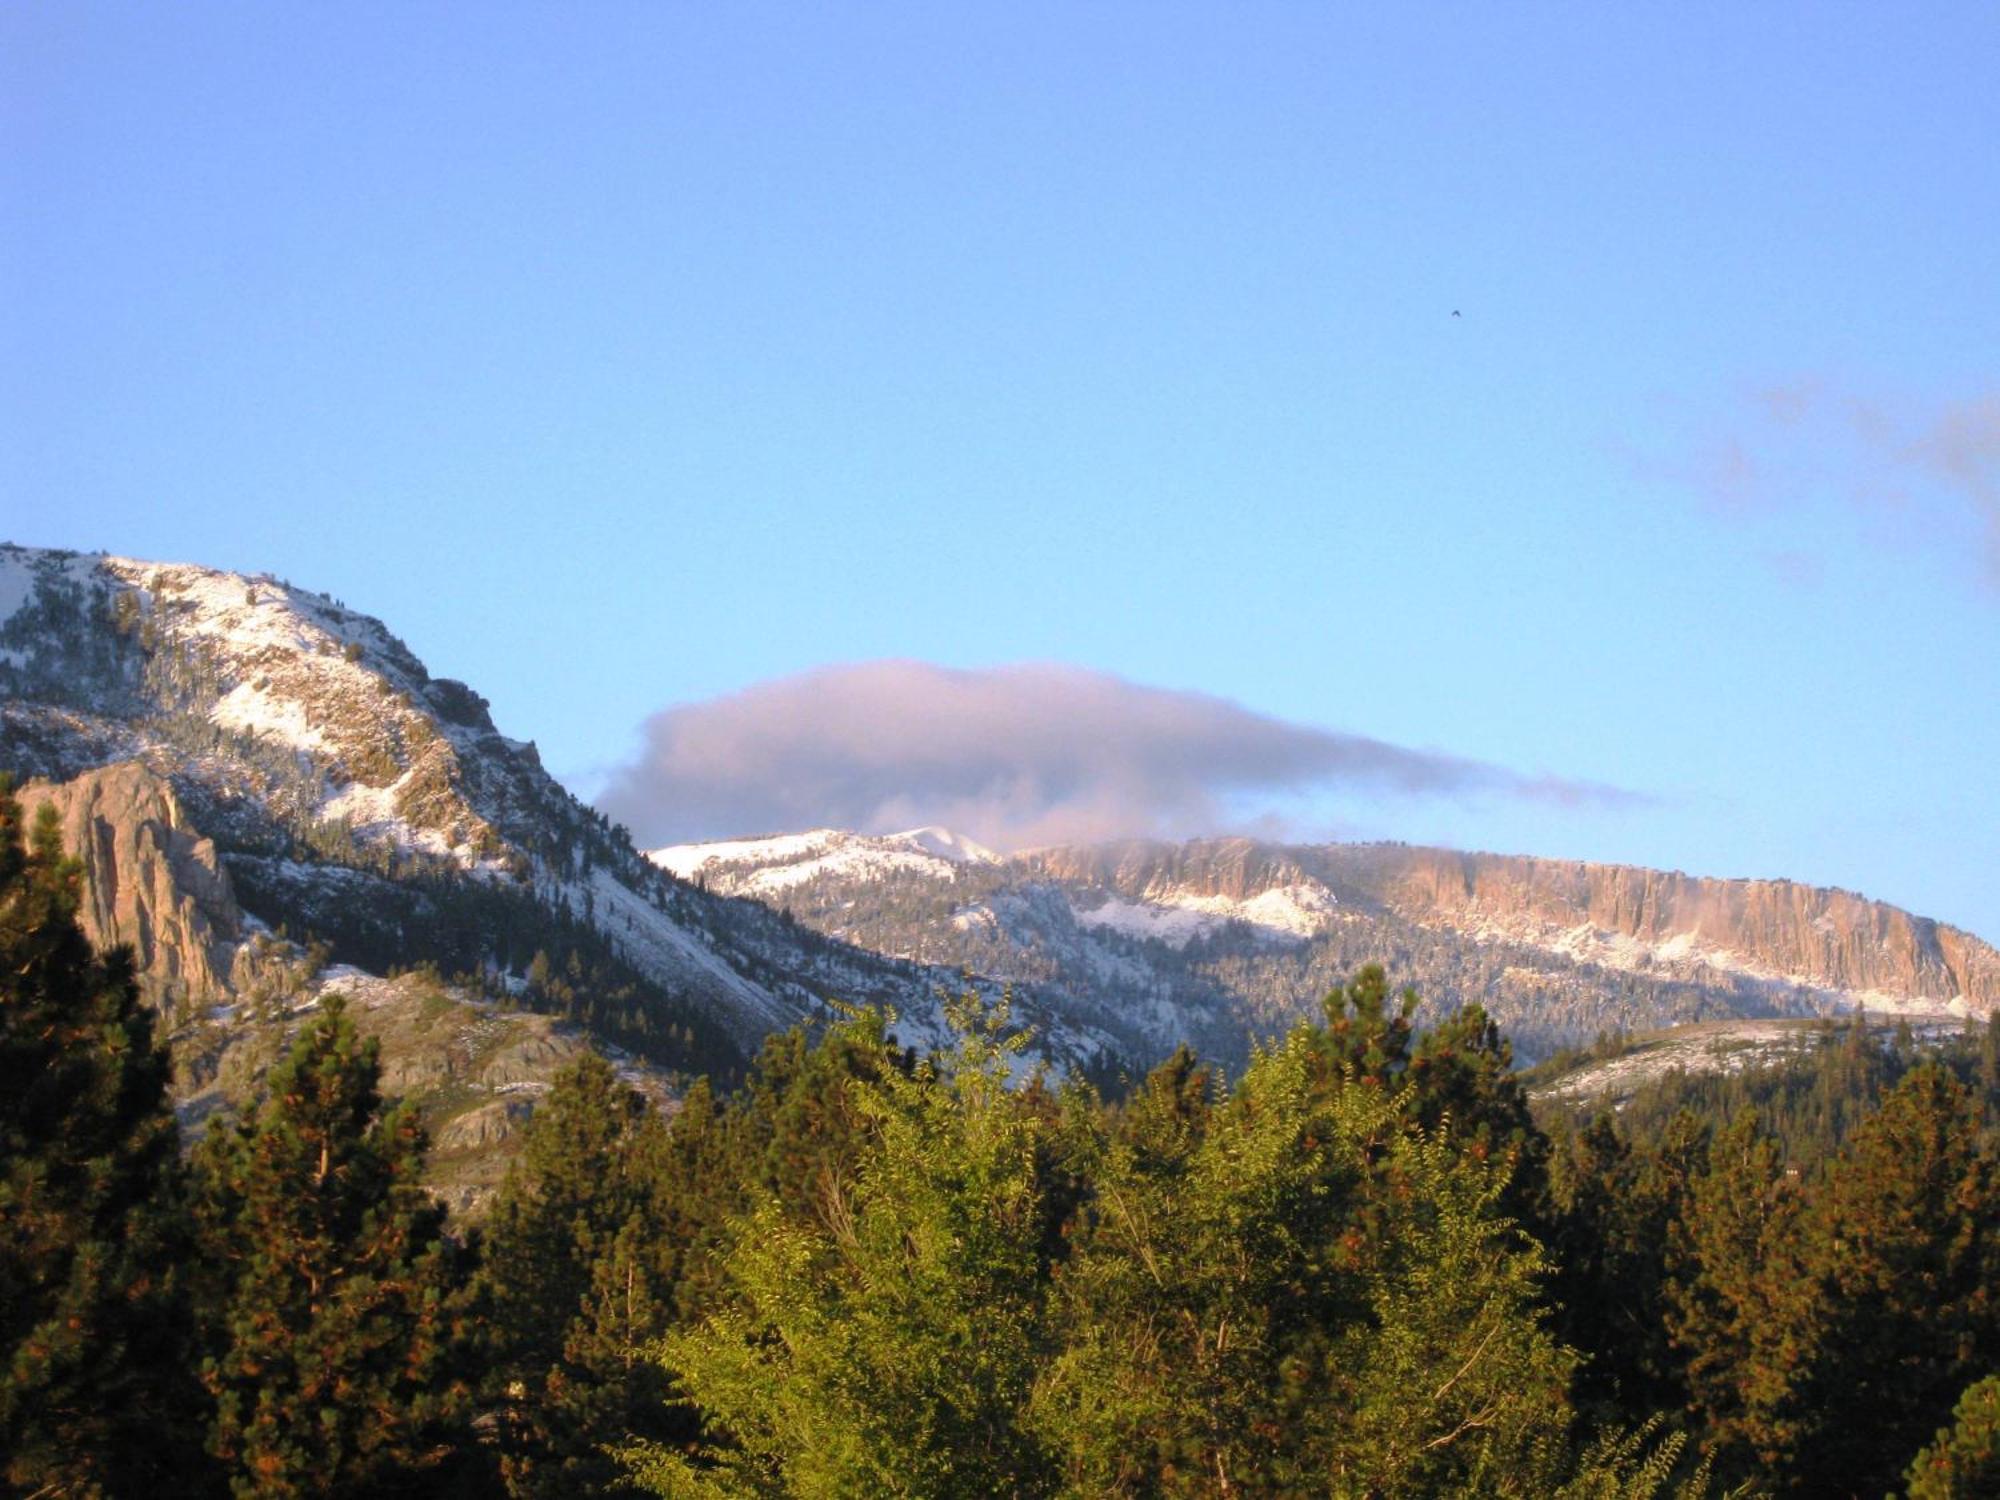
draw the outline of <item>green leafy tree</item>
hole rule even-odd
[[[0,777],[0,1487],[23,1495],[170,1494],[195,1482],[200,1455],[181,1443],[201,1397],[189,1378],[191,1329],[176,1266],[187,1259],[176,1126],[167,1102],[168,1065],[138,994],[126,952],[95,958],[77,922],[78,866],[64,858],[54,813],[46,808],[24,848],[19,804]]]
[[[211,1129],[196,1155],[204,1256],[214,1274],[212,1348],[202,1375],[217,1404],[208,1446],[227,1467],[234,1494],[261,1497],[439,1492],[450,1482],[469,1394],[462,1362],[466,1337],[461,1256],[443,1233],[444,1213],[418,1185],[426,1139],[408,1109],[382,1107],[376,1043],[361,1040],[339,997],[329,997],[269,1081],[269,1098],[250,1118]]]

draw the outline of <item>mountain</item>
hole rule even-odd
[[[1380,844],[1283,845],[1240,838],[1048,848],[1015,855],[930,853],[962,847],[939,829],[881,838],[821,830],[808,834],[654,850],[650,858],[717,891],[780,903],[795,920],[858,946],[1080,997],[1133,1055],[1155,1054],[1187,1035],[1221,1056],[1240,1058],[1249,1039],[1281,1030],[1363,962],[1380,962],[1437,1007],[1482,1003],[1530,1057],[1589,1042],[1599,1034],[1715,1020],[1813,1016],[1853,1009],[1963,1019],[2000,1007],[2000,954],[1968,933],[1847,892],[1782,881],[1718,880],[1644,869]]]
[[[259,1055],[329,986],[366,993],[384,1039],[417,1048],[386,1061],[439,1094],[436,1128],[489,1133],[497,1147],[564,1054],[586,1044],[612,1053],[664,1093],[677,1073],[734,1074],[769,1031],[825,1015],[829,1001],[893,1005],[899,1040],[922,1049],[946,1040],[940,995],[962,986],[958,971],[899,961],[819,935],[760,903],[702,890],[638,856],[626,835],[548,776],[532,743],[502,734],[472,687],[433,675],[381,622],[284,579],[0,544],[0,769],[27,783],[29,803],[55,806],[70,849],[85,861],[85,921],[99,942],[129,942],[184,1067],[183,1107],[195,1114],[217,1105],[216,1077],[254,1089]],[[1023,1000],[1044,1057],[1080,1067],[1111,1048],[1111,1039]]]
[[[503,734],[474,688],[435,676],[380,622],[289,581],[189,566],[0,545],[0,766],[53,808],[85,867],[87,923],[100,943],[129,942],[181,1061],[181,1105],[191,1122],[255,1093],[264,1063],[329,988],[353,992],[399,1086],[423,1108],[441,1145],[440,1187],[471,1202],[490,1188],[538,1091],[576,1049],[594,1046],[663,1098],[695,1070],[732,1077],[769,1030],[824,1016],[834,1002],[893,1006],[899,1040],[922,1049],[946,1042],[941,996],[970,984],[992,997],[1007,989],[1042,1058],[1101,1077],[1141,1067],[1183,1040],[1226,1062],[1287,1025],[1364,962],[1379,962],[1437,1007],[1484,1003],[1530,1057],[1619,1032],[1701,1021],[1811,1016],[1855,1006],[1943,1015],[1984,1014],[2000,1002],[2000,956],[1970,935],[1837,890],[1387,845],[1296,846],[1231,839],[1046,849],[1007,857],[936,827],[871,838],[830,829],[637,853],[626,834],[548,777],[531,742]]]

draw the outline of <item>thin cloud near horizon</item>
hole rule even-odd
[[[1088,669],[1049,662],[969,670],[893,659],[820,667],[701,702],[670,706],[645,721],[639,756],[613,771],[596,803],[645,846],[829,826],[876,833],[941,824],[1001,850],[1125,837],[1173,838],[1285,826],[1275,801],[1328,790],[1394,797],[1506,798],[1569,807],[1632,808],[1652,799],[1591,781],[1515,771],[1489,762],[1282,720],[1213,695],[1149,686]]]
[[[1717,515],[1742,518],[1805,513],[1817,501],[1838,500],[1864,515],[1894,522],[1898,536],[1958,550],[1968,529],[1977,533],[1980,585],[1990,598],[2000,599],[2000,388],[1918,405],[1864,396],[1824,377],[1802,376],[1742,392],[1726,411],[1691,420],[1672,452],[1632,457],[1642,478],[1664,481],[1694,493]],[[1808,534],[1805,545],[1780,548],[1766,557],[1782,574],[1809,580],[1817,569],[1817,538]]]

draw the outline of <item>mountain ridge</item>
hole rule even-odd
[[[1531,1055],[1590,1040],[1596,1033],[1723,1017],[1808,1016],[1854,1005],[1976,1015],[2000,1003],[2000,955],[1969,933],[1846,893],[1781,881],[1721,882],[1671,872],[1389,845],[1286,845],[1239,838],[1065,846],[1003,856],[937,826],[867,837],[826,829],[638,853],[626,833],[549,777],[532,742],[503,735],[473,687],[433,675],[383,623],[283,579],[184,565],[0,545],[0,765],[59,787],[96,775],[100,814],[65,813],[72,838],[112,836],[144,880],[174,870],[194,905],[177,908],[161,887],[146,909],[168,925],[176,970],[145,966],[158,994],[193,1013],[261,982],[238,961],[296,965],[316,938],[329,964],[377,975],[427,964],[464,982],[471,998],[551,1009],[668,1070],[729,1072],[772,1029],[824,1018],[834,1003],[891,1005],[902,1041],[923,1048],[947,1041],[940,994],[968,983],[995,998],[1008,987],[1045,1060],[1087,1070],[1139,1065],[1185,1040],[1229,1062],[1298,1017],[1363,962],[1380,962],[1438,1008],[1484,1003]],[[196,888],[222,876],[248,936],[198,929]],[[120,765],[143,767],[166,791],[101,781]]]
[[[957,972],[900,962],[824,938],[759,904],[707,893],[641,860],[622,831],[549,778],[531,742],[501,735],[474,689],[430,672],[381,622],[286,581],[199,567],[0,544],[0,769],[22,780],[30,814],[53,806],[67,848],[82,860],[82,916],[99,946],[130,945],[141,985],[175,1047],[183,1117],[193,1121],[254,1096],[266,1061],[306,1008],[334,989],[367,992],[364,1026],[385,1037],[385,1075],[418,1091],[439,1142],[466,1147],[451,1192],[485,1194],[534,1095],[564,1058],[587,1045],[615,1057],[662,1099],[693,1072],[733,1077],[769,1032],[831,1015],[834,1002],[891,1006],[900,1042],[922,1049],[947,1043],[942,994],[962,987]],[[1085,1065],[1112,1043],[1023,997],[1022,1018],[1037,1026],[1039,1054],[1060,1066]]]
[[[1537,1054],[1590,1041],[1596,1031],[1641,1029],[1693,1020],[1821,1015],[1856,1008],[1963,1020],[2000,1007],[2000,955],[1973,934],[1846,891],[1788,881],[1700,877],[1639,867],[1428,848],[1395,843],[1292,845],[1235,837],[1183,841],[1131,840],[1027,850],[972,868],[894,859],[894,839],[817,830],[810,861],[779,861],[789,836],[651,850],[650,859],[701,871],[708,888],[770,900],[843,940],[1059,986],[1116,991],[1141,1008],[1175,992],[1161,1020],[1251,1035],[1302,1013],[1359,961],[1381,961],[1439,1005],[1482,1002]]]

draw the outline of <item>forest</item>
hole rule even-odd
[[[166,1093],[170,1071],[124,954],[93,955],[76,921],[77,875],[49,819],[28,830],[12,796],[0,794],[0,1490],[12,1495],[1325,1496],[1980,1496],[2000,1490],[2000,1021],[1943,1044],[1837,1027],[1800,1056],[1724,1077],[1662,1079],[1619,1112],[1575,1118],[1531,1105],[1500,1030],[1475,1006],[1419,1028],[1416,996],[1367,966],[1230,1077],[1188,1049],[1111,1089],[1034,1070],[1004,1005],[961,1000],[950,1053],[921,1057],[894,1043],[892,1016],[865,1008],[820,1031],[776,1034],[736,1088],[694,1080],[669,1119],[594,1056],[571,1067],[536,1109],[523,1155],[483,1223],[455,1223],[418,1185],[426,1141],[412,1114],[381,1096],[376,1055],[336,999],[313,1014],[257,1104],[184,1146]]]

